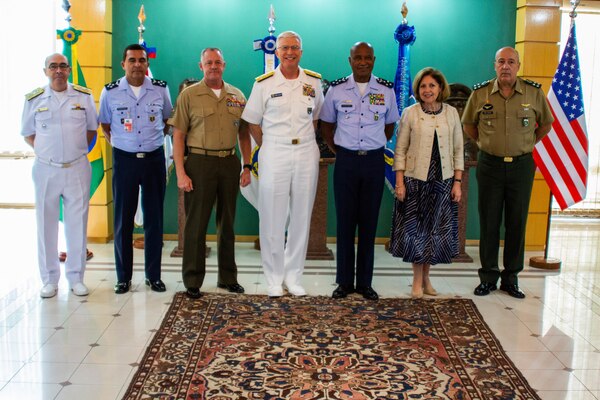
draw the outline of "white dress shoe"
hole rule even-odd
[[[279,297],[283,296],[283,290],[282,286],[274,285],[273,286],[269,286],[267,292],[269,297]]]
[[[50,298],[54,297],[57,293],[58,288],[56,284],[46,284],[40,291],[40,296],[43,298]]]
[[[81,282],[74,283],[76,284],[71,285],[71,290],[75,295],[80,296],[86,296],[90,293],[89,292],[88,288]]]
[[[306,296],[307,293],[306,292],[304,288],[300,285],[292,284],[294,285],[287,285],[286,283],[286,288],[288,292],[294,296]]]

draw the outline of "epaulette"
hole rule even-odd
[[[524,82],[528,84],[537,88],[541,88],[542,85],[540,83],[527,79],[523,79]]]
[[[347,76],[335,80],[331,82],[330,81],[330,86],[336,86],[343,83],[348,81],[348,77]]]
[[[118,87],[119,85],[119,80],[118,80],[111,82],[105,85],[106,90],[111,90]]]
[[[29,101],[35,98],[44,93],[45,89],[41,87],[39,87],[29,93],[25,95],[27,101]]]
[[[486,86],[491,83],[492,80],[488,80],[477,84],[473,85],[473,90],[476,90]]]
[[[393,88],[394,87],[394,83],[390,81],[386,80],[382,78],[377,78],[376,81],[380,84],[389,88]]]
[[[260,82],[264,80],[269,78],[275,74],[275,71],[271,71],[267,73],[266,73],[255,78],[256,83],[257,82]]]
[[[73,84],[73,89],[79,92],[90,95],[92,94],[92,90],[88,88],[78,85]]]
[[[306,69],[304,69],[305,74],[312,77],[319,79],[323,79],[322,78],[321,74],[317,73],[317,72]]]
[[[151,81],[154,86],[167,87],[167,82],[163,80],[151,79]]]

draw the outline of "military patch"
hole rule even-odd
[[[283,95],[283,93],[273,93],[275,94],[271,94],[270,97],[273,98],[282,97]]]
[[[493,105],[489,103],[487,103],[482,106],[483,111],[484,110],[491,110],[493,109]]]
[[[336,86],[343,83],[348,81],[349,78],[347,77],[342,77],[344,78],[340,78],[331,82],[330,81],[330,86]]]
[[[541,88],[542,85],[539,83],[528,79],[524,79],[523,81],[528,84],[537,88]]]
[[[369,101],[371,105],[385,105],[385,97],[383,93],[378,93],[374,94],[372,93],[370,94],[369,95]]]
[[[312,85],[304,84],[303,87],[303,94],[304,96],[308,96],[314,98],[316,95],[314,87]]]
[[[86,94],[91,95],[92,93],[91,89],[78,85],[73,84],[73,89],[79,92]]]
[[[47,111],[50,109],[47,107],[41,107],[35,110],[37,112],[42,112]]]
[[[305,74],[312,77],[319,79],[323,79],[322,78],[321,74],[317,73],[317,72],[306,69],[304,69]]]
[[[486,86],[491,83],[492,80],[488,80],[477,84],[473,85],[473,90],[476,90]]]
[[[275,74],[275,72],[273,71],[266,73],[255,78],[255,80],[256,82],[260,82],[269,78]]]
[[[44,93],[45,89],[41,87],[39,87],[29,93],[25,95],[27,101],[29,101],[35,98]]]
[[[152,84],[155,86],[163,87],[167,87],[167,82],[163,80],[151,79]]]
[[[111,90],[118,87],[119,85],[119,80],[117,80],[112,82],[111,82],[105,85],[105,89],[107,90]]]
[[[72,111],[73,110],[85,110],[85,107],[83,107],[78,103],[74,104],[73,105]]]
[[[394,83],[390,81],[386,80],[382,78],[377,78],[376,81],[380,84],[389,88],[393,88],[394,87]]]
[[[235,96],[231,96],[226,98],[226,103],[227,107],[233,107],[244,108],[246,104],[245,102],[239,99]]]

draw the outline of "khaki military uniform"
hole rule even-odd
[[[183,282],[186,288],[200,288],[204,282],[205,270],[206,232],[213,206],[216,201],[216,215],[218,258],[218,283],[226,285],[237,283],[237,269],[234,253],[235,236],[233,227],[234,222],[241,164],[236,152],[236,146],[241,115],[246,103],[246,98],[240,90],[224,82],[219,98],[203,80],[187,88],[179,95],[174,112],[168,123],[186,133],[186,143],[188,154],[184,167],[193,184],[194,190],[185,193],[186,226],[184,232],[184,251],[182,265]]]
[[[526,223],[535,169],[532,153],[536,141],[535,130],[537,126],[552,123],[553,118],[544,93],[538,83],[517,78],[513,93],[509,98],[504,98],[499,90],[498,81],[494,79],[475,86],[464,111],[462,119],[463,125],[477,125],[479,153],[477,171],[480,226],[480,248],[481,268],[479,272],[481,282],[496,283],[499,277],[505,285],[518,284],[517,274],[523,269],[525,233]],[[505,269],[500,273],[498,262],[500,231],[503,212],[505,230],[503,263]]]

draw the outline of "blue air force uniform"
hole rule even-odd
[[[334,142],[336,146],[336,160],[334,170],[334,191],[337,221],[337,273],[336,282],[341,285],[353,287],[355,279],[355,233],[358,226],[358,245],[356,261],[356,286],[362,288],[371,286],[374,258],[374,246],[377,224],[385,177],[384,147],[387,141],[384,130],[386,125],[395,123],[400,119],[392,83],[372,75],[362,96],[352,74],[351,75],[333,82],[326,95],[320,119],[325,122],[337,124],[334,136]]]
[[[163,205],[166,182],[166,172],[163,146],[165,122],[173,111],[169,92],[166,82],[146,77],[137,98],[124,76],[116,81],[105,85],[100,98],[100,124],[110,124],[111,144],[113,148],[113,179],[112,183],[114,207],[114,247],[117,277],[118,282],[129,282],[132,277],[133,254],[132,239],[134,224],[134,216],[137,208],[139,187],[141,187],[141,201],[144,214],[145,246],[145,270],[146,278],[153,282],[160,279],[163,226]]]
[[[58,242],[59,202],[62,196],[64,208],[64,223],[68,256],[65,265],[65,275],[71,286],[82,282],[86,263],[86,248],[91,169],[89,162],[86,156],[88,152],[87,131],[95,131],[98,126],[95,104],[90,90],[80,86],[69,84],[65,91],[57,93],[47,86],[35,90],[27,95],[22,116],[22,136],[27,137],[35,135],[34,150],[36,157],[32,172],[35,189],[38,253],[38,260],[41,278],[44,285],[52,284],[57,286],[60,276],[60,268],[58,255]]]

